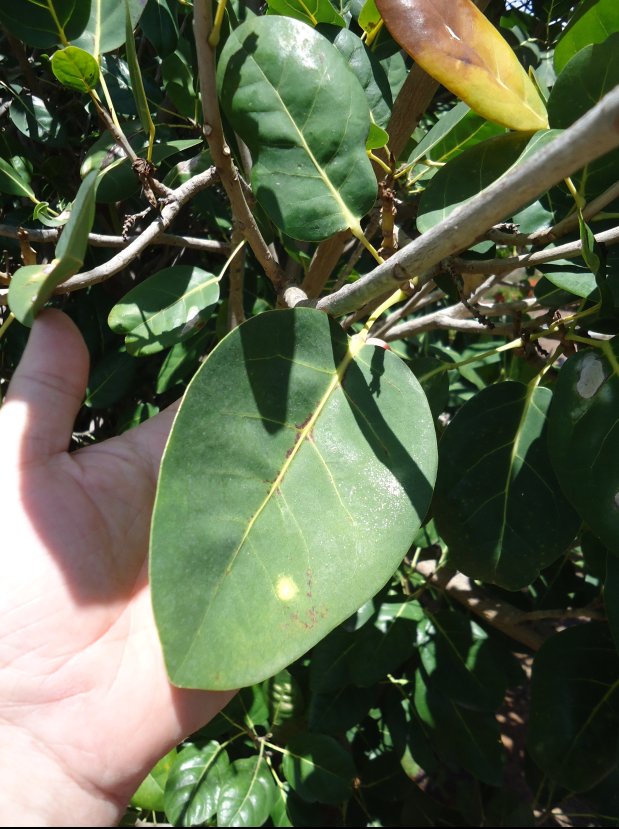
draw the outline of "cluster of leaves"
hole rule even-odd
[[[245,688],[215,721],[160,761],[136,794],[127,821],[152,810],[178,825],[534,825],[558,806],[616,824],[619,724],[619,491],[617,419],[619,388],[619,256],[615,253],[619,151],[601,155],[512,211],[500,208],[513,178],[618,84],[619,11],[615,0],[479,2],[504,37],[466,0],[268,1],[266,9],[240,3],[220,4],[212,31],[210,3],[175,0],[31,0],[1,11],[0,106],[8,117],[0,135],[0,185],[5,253],[0,282],[0,383],[8,382],[36,313],[50,301],[70,313],[84,334],[93,360],[88,393],[73,436],[79,446],[145,421],[188,387],[164,457],[153,523],[151,575],[155,611],[171,681],[184,687]],[[442,241],[492,185],[499,227],[479,227],[457,251]],[[435,239],[437,255],[424,273],[395,271],[387,297],[379,275],[420,239]],[[528,718],[524,764],[521,742],[508,753],[509,722]],[[349,295],[352,313],[337,321],[320,310]]]

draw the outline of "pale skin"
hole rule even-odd
[[[183,690],[172,687],[167,679],[150,603],[147,566],[149,528],[158,469],[174,411],[168,410],[124,435],[68,454],[73,422],[83,399],[88,373],[88,352],[76,326],[61,312],[47,309],[35,322],[25,354],[14,376],[0,413],[0,507],[3,563],[0,590],[0,826],[112,826],[121,818],[129,798],[157,759],[215,715],[232,694]]]

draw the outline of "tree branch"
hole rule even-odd
[[[164,245],[194,249],[216,254],[227,255],[230,248],[228,244],[214,240],[206,239],[198,237],[161,233],[150,242],[154,245]],[[32,229],[0,224],[0,237],[10,238],[18,240],[21,232],[28,241],[35,244],[56,244],[61,233],[59,229]],[[112,248],[122,248],[138,239],[140,235],[135,235],[127,237],[94,233],[89,233],[88,238],[88,244],[93,247]]]
[[[320,300],[316,307],[333,315],[340,315],[354,311],[381,293],[397,287],[405,279],[418,274],[421,285],[428,280],[427,272],[443,259],[467,248],[477,240],[485,231],[533,200],[552,186],[592,161],[613,149],[619,144],[619,88],[615,88],[586,114],[549,144],[517,168],[506,179],[499,179],[465,204],[455,209],[450,216],[394,254],[390,259],[359,280]]]
[[[168,203],[163,206],[160,214],[136,239],[120,252],[103,264],[91,270],[76,274],[58,286],[55,291],[56,294],[77,290],[104,281],[120,271],[132,262],[140,253],[166,230],[185,204],[201,191],[217,180],[217,172],[213,166],[207,170],[193,177],[173,191]]]
[[[487,592],[461,573],[445,567],[437,570],[437,561],[429,559],[417,563],[416,570],[427,578],[429,584],[446,593],[494,628],[535,651],[541,647],[545,639],[542,634],[526,626],[528,614],[507,603],[489,596]]]
[[[232,157],[230,149],[225,141],[217,97],[215,75],[215,51],[208,41],[212,26],[212,0],[194,0],[194,27],[204,127],[204,131],[211,153],[212,158],[229,200],[233,216],[235,220],[268,278],[279,289],[285,281],[284,275],[262,236],[246,201]]]

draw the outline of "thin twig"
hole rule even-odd
[[[395,289],[402,281],[402,274],[423,275],[443,259],[468,248],[485,231],[536,198],[555,184],[616,147],[619,143],[619,87],[609,92],[598,104],[545,147],[511,172],[509,176],[498,180],[452,212],[450,216],[394,254],[391,258],[354,283],[343,286],[340,290],[319,300],[317,307],[337,316],[353,311],[390,288]],[[419,275],[419,285],[427,280]]]
[[[162,233],[149,242],[154,245],[164,245],[194,249],[216,254],[227,255],[230,249],[228,244],[214,240],[197,237]],[[4,224],[0,224],[0,237],[10,238],[18,240],[20,232],[24,233],[27,240],[34,244],[56,244],[61,233],[59,229],[36,229],[22,228]],[[113,235],[90,233],[88,237],[88,244],[94,247],[111,248],[121,248],[138,239],[139,235],[125,237]]]
[[[580,239],[575,241],[559,246],[540,251],[534,251],[513,257],[484,260],[475,260],[459,258],[450,259],[452,264],[458,271],[465,273],[499,273],[504,274],[519,268],[536,266],[559,259],[578,257],[582,251],[582,245]],[[619,227],[595,234],[596,241],[608,245],[619,244]]]
[[[244,283],[245,261],[245,245],[232,260],[229,267],[228,326],[230,332],[245,320],[245,316],[243,303]],[[243,235],[238,227],[234,225],[231,238],[231,246],[233,250],[240,244],[243,239]]]
[[[106,280],[127,266],[155,239],[166,230],[185,204],[199,193],[217,180],[216,168],[212,167],[207,170],[193,177],[173,191],[173,198],[162,207],[160,215],[131,243],[105,263],[89,271],[79,273],[57,286],[55,293],[63,293],[78,290]]]

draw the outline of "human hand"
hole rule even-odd
[[[119,820],[130,796],[158,758],[207,721],[229,700],[231,693],[187,691],[172,687],[167,678],[151,609],[146,560],[152,507],[161,456],[174,413],[169,409],[124,435],[68,454],[73,423],[83,398],[88,372],[88,355],[80,333],[68,317],[57,311],[47,310],[38,317],[0,413],[2,460],[0,471],[0,502],[3,566],[0,581],[0,772],[2,783],[0,825],[111,825]]]

